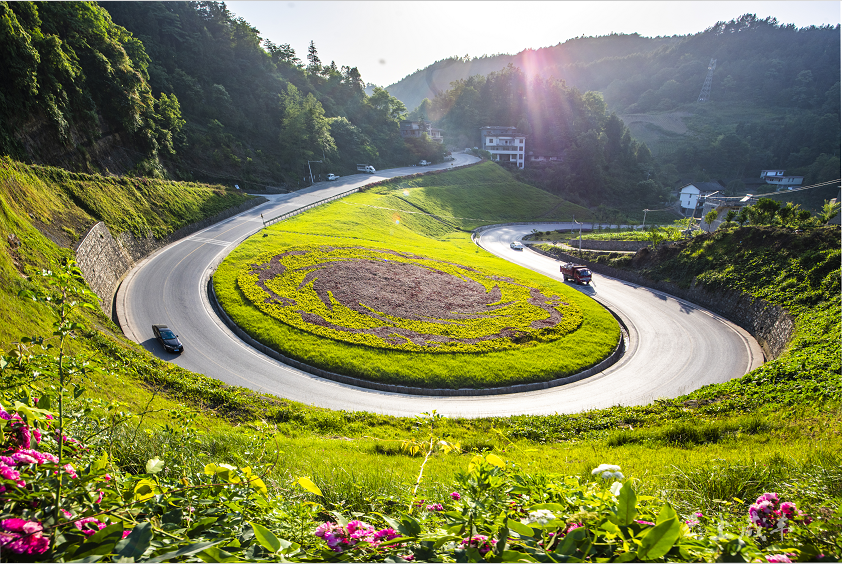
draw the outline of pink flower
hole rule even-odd
[[[773,554],[765,556],[767,563],[790,563],[793,561],[789,557],[783,554]]]
[[[636,523],[645,525],[654,526],[654,523],[649,521],[641,520],[635,520]]]
[[[443,511],[444,509],[441,503],[433,503],[435,504],[426,505],[426,510],[429,512],[434,512]]]
[[[18,518],[10,518],[0,522],[0,548],[7,550],[15,554],[21,554],[36,555],[45,553],[49,547],[49,539],[42,535],[43,528],[40,523]]]
[[[456,493],[455,491],[450,494],[451,499],[458,501],[461,499],[461,495],[457,492]]]
[[[62,508],[61,511],[65,518],[69,519],[72,517],[72,513],[71,512],[67,510]]]
[[[32,432],[32,434],[35,439],[36,444],[40,443],[42,438],[42,434],[38,428],[34,428]]]
[[[98,504],[101,503],[104,497],[104,493],[102,490],[98,490],[98,496],[94,503]]]
[[[37,464],[38,460],[30,454],[24,451],[18,451],[12,454],[12,458],[18,463],[27,464]]]
[[[106,525],[93,517],[87,517],[74,522],[74,526],[82,532],[85,536],[90,536],[106,527]]]
[[[68,463],[63,466],[63,468],[68,474],[72,479],[76,479],[77,477],[75,470],[72,465]]]
[[[472,537],[463,539],[461,542],[461,546],[467,548],[476,548],[483,557],[488,552],[493,548],[487,537],[483,535],[476,535]]]

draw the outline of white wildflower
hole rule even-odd
[[[620,471],[620,466],[616,465],[605,464],[601,464],[596,468],[592,471],[592,475],[600,474],[607,471],[610,472],[616,472]]]
[[[618,481],[616,481],[611,485],[610,489],[611,493],[615,496],[619,495],[622,488],[622,483]]]
[[[540,509],[529,513],[526,522],[526,524],[538,523],[540,525],[545,525],[551,521],[555,520],[556,516],[548,510]]]

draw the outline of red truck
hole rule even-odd
[[[575,283],[586,285],[590,283],[592,275],[590,270],[585,265],[578,265],[570,262],[560,265],[560,271],[563,276],[565,282],[572,279]]]

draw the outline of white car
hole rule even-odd
[[[518,241],[515,241],[511,242],[510,247],[515,250],[523,250],[524,247],[522,243]]]
[[[327,176],[327,180],[330,181],[336,180],[341,177],[339,175],[329,174]]]

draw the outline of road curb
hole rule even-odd
[[[374,382],[323,370],[285,356],[258,341],[249,335],[232,320],[218,302],[213,283],[212,273],[207,279],[207,292],[210,303],[216,314],[231,331],[244,342],[260,352],[278,361],[318,377],[362,388],[409,395],[448,397],[454,396],[465,397],[513,394],[547,389],[573,383],[602,372],[617,362],[626,351],[629,335],[626,325],[612,310],[608,310],[621,325],[621,338],[611,354],[599,363],[583,371],[573,375],[542,382],[481,389],[467,388],[452,389],[448,388],[424,388]]]

